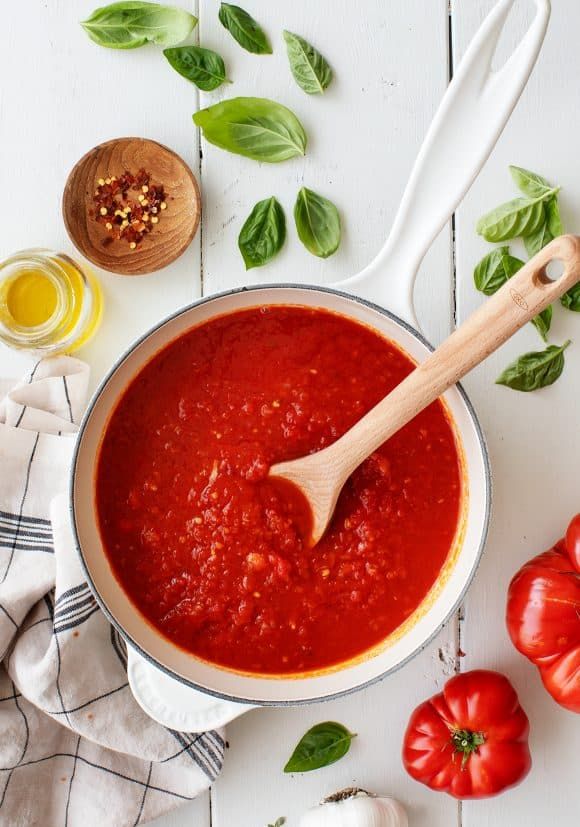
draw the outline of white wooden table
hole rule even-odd
[[[77,24],[97,5],[96,0],[20,0],[6,8],[0,38],[4,65],[0,105],[0,255],[38,244],[72,251],[60,216],[60,196],[69,168],[87,149],[107,138],[137,134],[165,142],[183,156],[200,178],[204,200],[203,230],[180,260],[159,274],[131,279],[100,273],[107,300],[104,324],[95,340],[80,354],[92,364],[94,384],[121,350],[162,316],[201,295],[255,281],[331,282],[356,272],[370,260],[384,240],[416,152],[453,68],[493,0],[314,0],[247,0],[246,5],[271,33],[275,54],[267,58],[244,53],[217,22],[218,0],[194,0],[202,43],[223,54],[234,85],[202,95],[170,69],[157,47],[117,53],[91,44]],[[565,377],[549,390],[526,396],[493,385],[498,372],[518,353],[538,347],[538,336],[530,326],[464,382],[487,434],[494,473],[494,510],[487,551],[461,612],[414,662],[376,686],[339,701],[302,708],[255,710],[229,726],[226,766],[211,794],[156,822],[157,827],[260,827],[284,814],[293,827],[302,811],[330,792],[352,784],[395,795],[408,807],[412,827],[538,827],[577,824],[580,817],[579,755],[580,721],[549,700],[534,669],[510,646],[503,623],[506,587],[517,566],[555,539],[578,508],[580,318],[559,312],[553,325],[553,340],[576,339],[579,345],[568,350]],[[481,302],[472,284],[472,268],[486,248],[474,233],[474,221],[484,210],[513,195],[507,164],[526,165],[563,186],[563,210],[568,229],[580,229],[579,109],[578,104],[580,5],[576,0],[557,0],[544,49],[530,82],[498,146],[455,218],[455,246],[449,228],[442,233],[424,263],[416,291],[420,318],[428,337],[436,343]],[[496,667],[511,676],[531,721],[532,773],[523,785],[494,800],[461,804],[412,782],[399,761],[402,735],[412,707],[439,689],[455,668]],[[278,165],[259,165],[198,142],[190,117],[195,110],[232,94],[269,96],[289,105],[304,123],[311,140],[306,158]],[[301,247],[291,227],[286,247],[274,263],[247,276],[237,249],[238,230],[256,201],[275,193],[290,216],[296,192],[303,183],[329,196],[341,209],[345,230],[341,250],[328,261],[316,260]],[[340,720],[359,734],[348,757],[335,766],[303,776],[286,777],[281,770],[292,746],[307,727],[326,718]],[[296,87],[287,68],[281,28],[299,32],[317,44],[336,69],[336,80],[321,100],[309,97]],[[17,376],[27,363],[0,349],[0,374]],[[531,2],[517,0],[512,35],[522,32]]]

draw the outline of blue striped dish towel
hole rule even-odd
[[[224,748],[223,731],[194,734],[170,731],[147,717],[135,701],[127,684],[125,643],[103,616],[82,574],[69,523],[66,488],[75,435],[85,405],[88,382],[88,366],[78,359],[64,356],[41,360],[0,402],[0,822],[13,827],[78,827],[136,825],[150,820],[205,791],[221,770]]]

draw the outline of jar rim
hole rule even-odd
[[[10,318],[10,329],[11,333],[29,343],[37,341],[42,342],[52,331],[56,330],[66,316],[70,302],[66,290],[63,285],[63,278],[64,272],[54,260],[40,250],[30,250],[19,253],[12,256],[0,263],[0,280],[12,281],[16,282],[20,274],[28,269],[35,269],[51,282],[55,289],[56,295],[56,305],[50,316],[44,321],[38,324],[30,325],[20,324],[7,306],[6,311]]]
[[[98,288],[93,285],[76,261],[67,255],[47,248],[38,247],[19,251],[0,262],[0,282],[16,279],[19,271],[26,269],[36,269],[51,281],[56,291],[57,301],[55,309],[48,319],[37,325],[21,325],[14,317],[6,305],[1,309],[5,312],[0,315],[0,340],[12,347],[46,354],[64,352],[73,348],[74,344],[82,335],[99,306]],[[82,287],[81,301],[74,289],[71,274],[63,265],[64,263],[79,277]],[[78,307],[78,318],[73,322],[75,312]],[[69,322],[71,329],[66,329]]]

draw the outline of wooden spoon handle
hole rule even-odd
[[[555,239],[543,249],[473,314],[420,365],[342,437],[328,449],[340,466],[343,480],[371,453],[421,411],[510,338],[518,330],[573,286],[580,280],[580,236],[566,235]],[[562,275],[555,280],[550,279],[546,271],[547,264],[555,260],[562,262],[564,269]]]

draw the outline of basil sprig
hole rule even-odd
[[[197,18],[183,9],[166,6],[141,0],[123,0],[97,9],[81,25],[92,40],[100,46],[118,49],[132,49],[140,47],[148,42],[152,42],[162,46],[172,46],[185,40],[197,23]]]
[[[326,259],[337,250],[341,239],[341,230],[340,217],[336,207],[330,200],[303,186],[298,194],[294,209],[294,216],[298,235],[303,244],[312,254]]]
[[[245,97],[236,97],[201,110],[193,115],[193,122],[201,128],[207,141],[225,150],[260,161],[271,162],[280,162],[305,153],[307,137],[302,125],[296,116],[287,108],[276,102],[265,98]]]
[[[555,187],[543,176],[521,167],[511,166],[510,172],[514,181],[523,194],[521,198],[514,199],[487,213],[477,224],[477,229],[487,240],[498,241],[521,237],[529,255],[533,256],[555,238],[563,234],[564,230],[558,202],[559,187]],[[520,391],[528,392],[553,384],[564,370],[564,350],[570,345],[568,340],[563,346],[550,345],[544,351],[525,353],[506,368],[496,382]],[[501,246],[491,251],[479,262],[474,271],[474,280],[476,288],[487,295],[492,295],[523,266],[523,262],[510,254],[508,246]],[[550,306],[531,320],[545,342],[551,327],[554,307]],[[559,301],[567,309],[580,312],[580,283],[569,290]]]
[[[528,255],[533,256],[551,241],[563,233],[564,231],[559,209],[558,198],[559,187],[552,187],[549,181],[542,176],[529,170],[515,166],[510,166],[510,172],[515,183],[524,194],[533,199],[541,198],[542,202],[542,219],[535,230],[521,233]]]
[[[334,722],[325,722],[314,726],[305,733],[294,750],[284,769],[284,773],[301,772],[307,772],[327,766],[341,759],[349,751],[352,739],[357,736],[341,724]]]
[[[525,196],[513,199],[488,212],[478,222],[476,226],[477,232],[490,242],[499,242],[518,237],[526,238],[538,233],[548,222],[548,216],[546,210],[546,203],[555,200],[559,191],[559,187],[552,187],[546,179],[539,175],[523,168],[511,166],[510,171],[516,184]]]
[[[217,88],[227,79],[224,61],[219,54],[211,50],[197,46],[191,45],[165,49],[163,53],[172,67],[181,75],[193,83],[200,89],[204,91],[211,91]]]
[[[286,818],[284,817],[280,817],[273,823],[268,825],[268,827],[284,827],[282,826],[286,824]]]
[[[238,245],[246,266],[246,270],[266,264],[279,252],[284,243],[286,236],[286,222],[283,208],[274,196],[257,203],[244,224],[239,234]]]
[[[505,369],[495,382],[513,389],[524,392],[530,392],[553,384],[561,376],[564,366],[564,352],[570,343],[569,339],[562,346],[550,345],[544,351],[527,353],[519,357]]]
[[[322,94],[331,82],[333,74],[330,66],[324,56],[307,41],[298,35],[285,30],[283,36],[286,43],[289,62],[292,73],[298,85],[308,94]]]
[[[235,5],[222,3],[219,12],[219,19],[223,26],[229,31],[240,46],[249,52],[256,54],[272,54],[272,49],[266,34],[254,18],[243,9]]]

